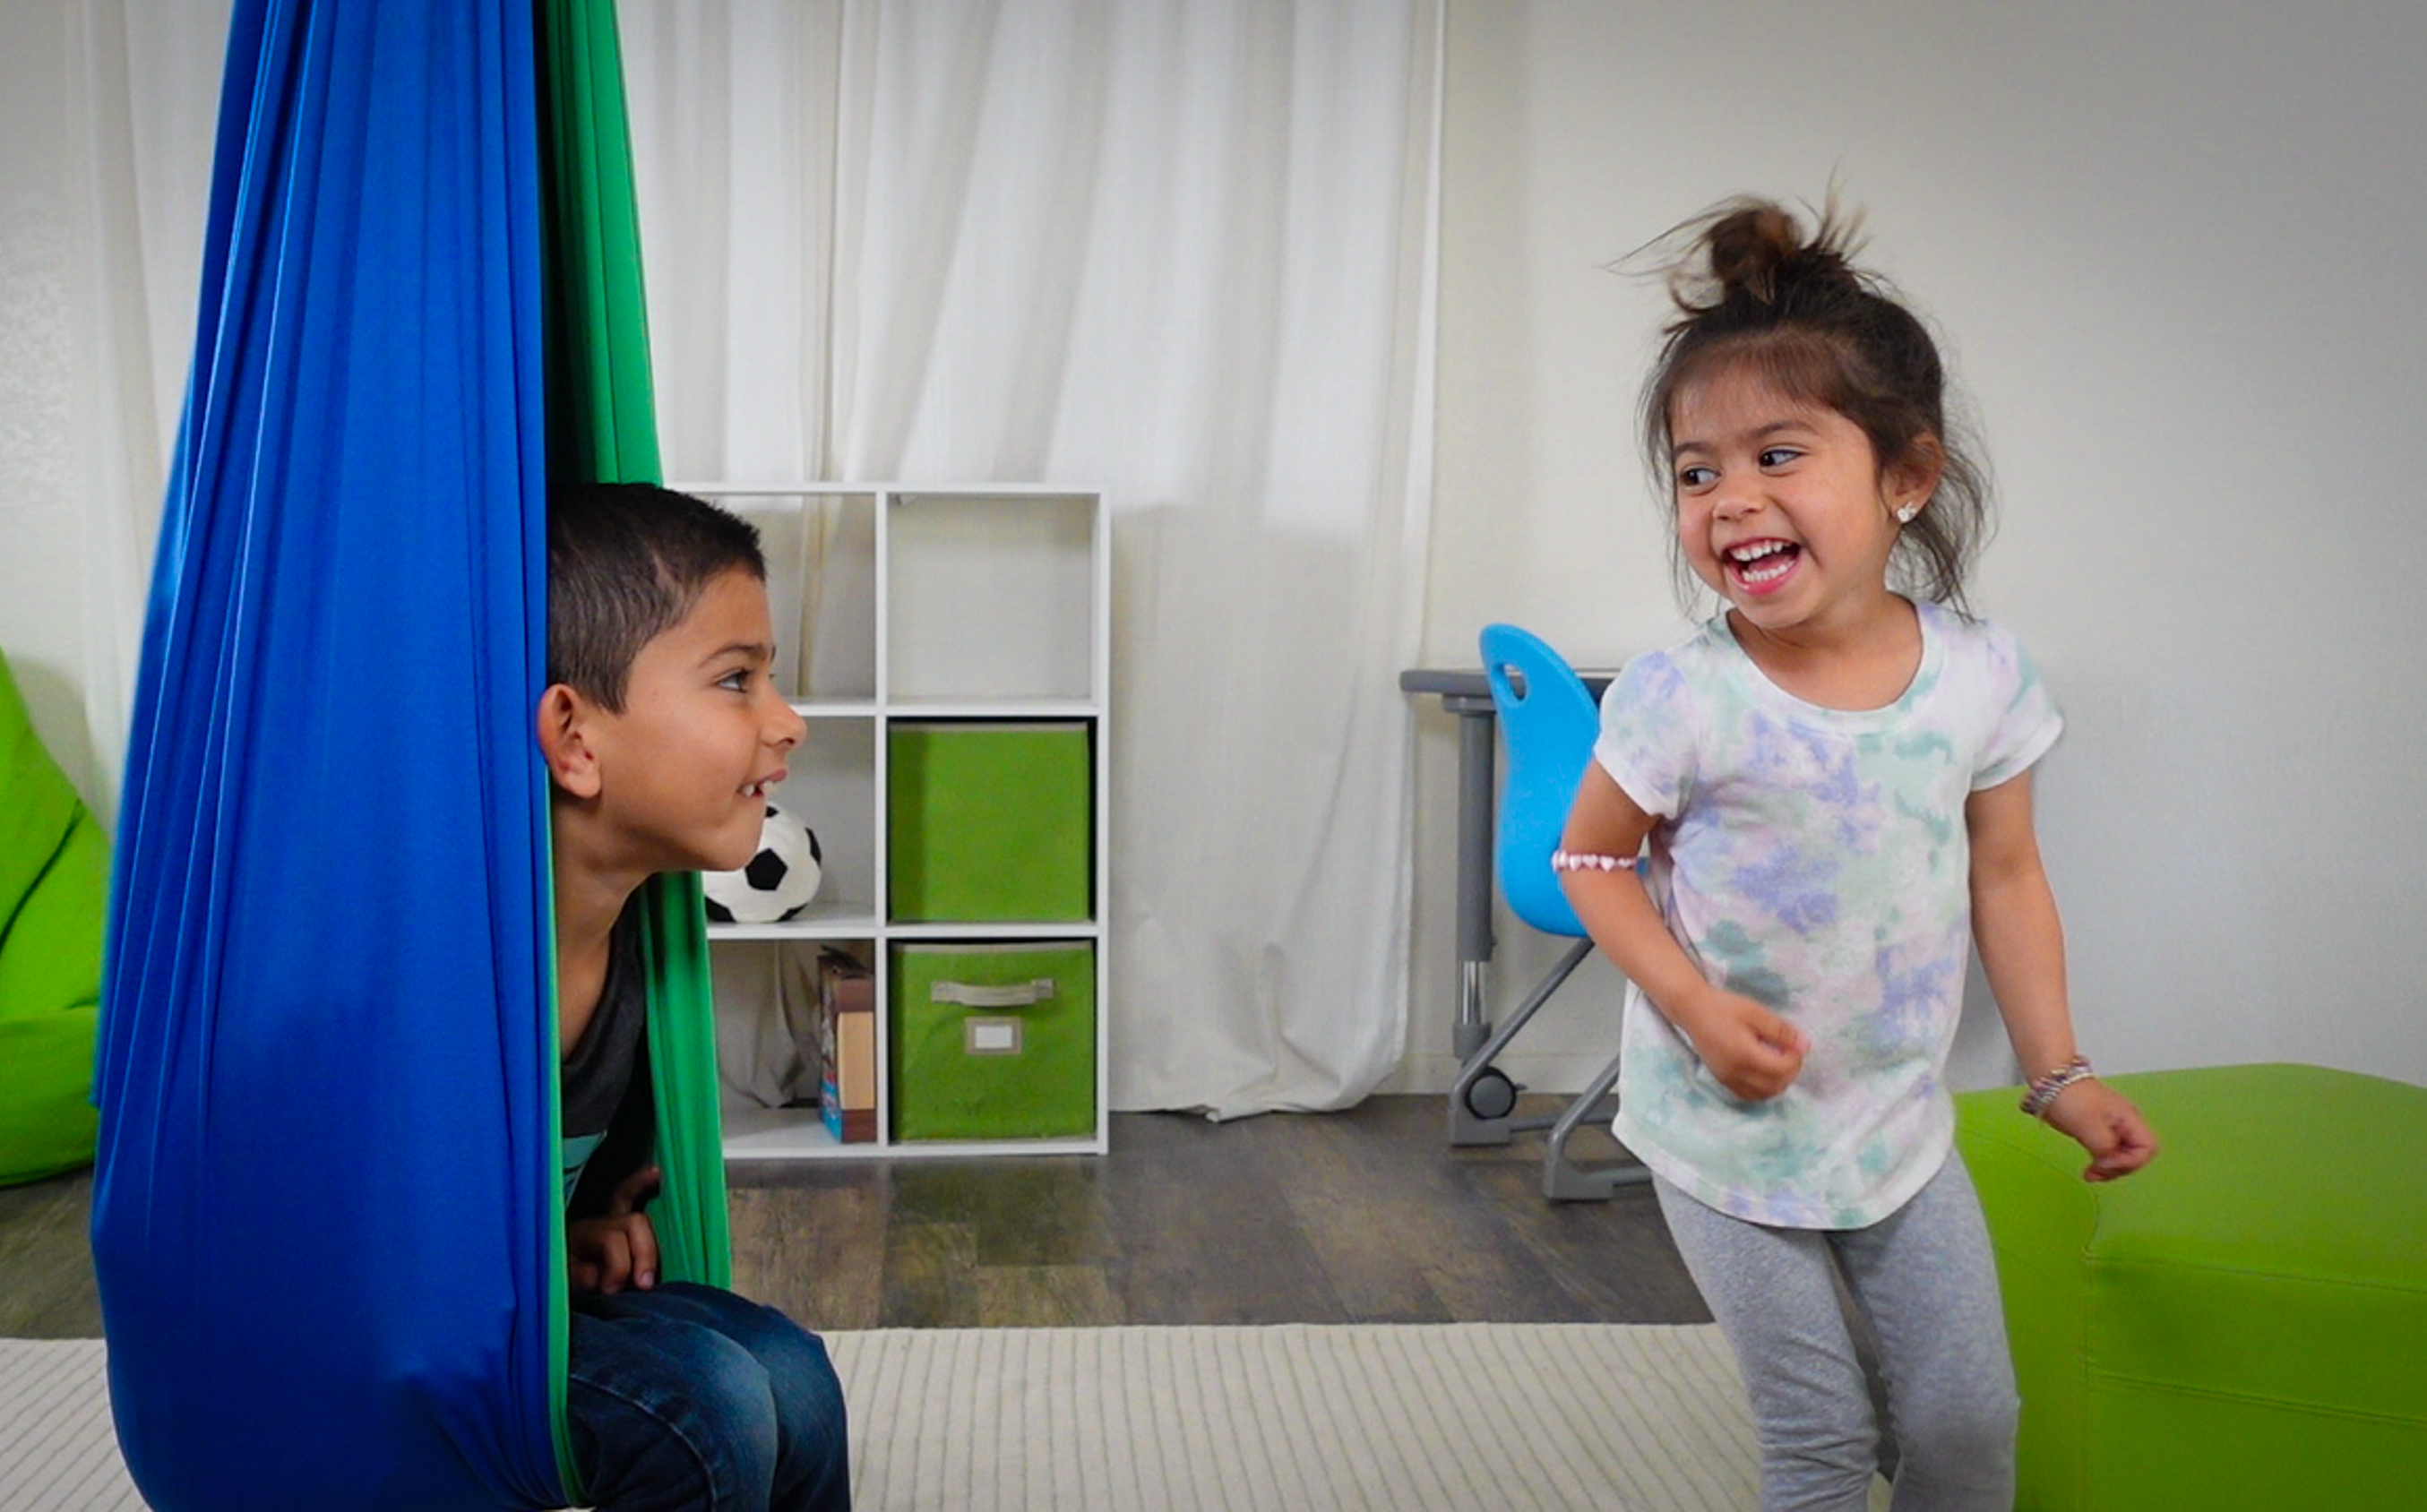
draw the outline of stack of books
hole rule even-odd
[[[830,1133],[840,1143],[867,1143],[876,1139],[876,1061],[873,981],[868,967],[843,952],[830,950],[821,952],[818,969],[822,1065],[821,1104],[823,1118]]]

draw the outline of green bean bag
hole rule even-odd
[[[40,742],[4,658],[0,659],[0,1184],[21,1183],[90,1162],[95,1148],[96,1113],[90,1102],[108,867],[107,841],[74,789]]]

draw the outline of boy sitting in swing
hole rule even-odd
[[[573,1304],[567,1392],[573,1454],[600,1512],[715,1508],[805,1512],[849,1508],[849,1483],[842,1390],[822,1343],[780,1312],[712,1287],[660,1280],[658,1246],[645,1208],[660,1180],[647,1150],[654,1120],[643,1037],[644,1006],[635,892],[659,871],[738,870],[757,851],[766,799],[806,727],[770,680],[774,642],[758,536],[751,525],[691,496],[647,484],[559,485],[550,496],[548,683],[538,707],[539,741],[550,777],[569,1264]]]

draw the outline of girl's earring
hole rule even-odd
[[[1917,503],[1908,503],[1896,510],[1894,517],[1899,525],[1910,524],[1918,514],[1920,507]]]

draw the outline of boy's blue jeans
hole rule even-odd
[[[778,1311],[710,1287],[669,1282],[651,1291],[576,1297],[571,1324],[567,1399],[573,1448],[595,1506],[607,1512],[845,1512],[850,1504],[845,1410],[840,1385],[822,1342]]]

